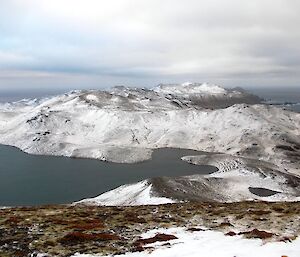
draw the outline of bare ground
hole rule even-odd
[[[202,228],[220,231],[229,236],[240,234],[249,238],[259,238],[269,241],[291,241],[300,235],[300,202],[289,203],[283,202],[278,203],[258,202],[218,203],[201,202],[203,203],[183,203],[152,206],[110,207],[76,206],[69,206],[63,205],[36,207],[27,207],[0,209],[0,257],[34,256],[38,253],[47,253],[51,256],[65,257],[77,252],[84,253],[119,254],[129,251],[137,251],[150,250],[141,243],[140,234],[154,228],[184,227],[192,233]],[[162,240],[172,238],[172,235],[159,235],[148,240]]]

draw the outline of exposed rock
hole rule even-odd
[[[263,231],[261,231],[257,229],[253,229],[253,230],[245,232],[240,232],[239,235],[244,235],[248,238],[255,238],[266,239],[270,238],[274,236],[274,234],[269,232]]]
[[[139,239],[136,241],[135,242],[136,245],[140,245],[151,244],[151,243],[167,241],[171,240],[178,239],[177,237],[173,235],[163,234],[157,234],[153,237],[144,239]]]

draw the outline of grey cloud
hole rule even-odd
[[[249,1],[231,0],[221,1],[213,0],[209,1],[195,0],[184,1],[178,0],[153,1],[143,0],[114,0],[110,1],[80,0],[76,1],[64,0],[41,1],[33,0],[14,0],[10,1],[0,1],[0,71],[21,71],[28,74],[49,73],[58,79],[64,74],[68,76],[89,76],[99,81],[107,81],[108,76],[114,82],[122,78],[126,81],[141,83],[141,81],[159,81],[183,79],[183,80],[200,79],[218,81],[222,84],[239,81],[246,83],[256,78],[263,84],[269,78],[270,84],[274,83],[273,78],[284,79],[294,85],[300,81],[299,67],[300,63],[300,33],[298,27],[300,20],[298,13],[300,2],[295,0],[257,0]],[[0,72],[0,87],[4,78]]]

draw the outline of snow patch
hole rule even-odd
[[[88,94],[87,96],[86,94],[86,99],[90,100],[91,101],[99,102],[99,100],[97,96],[93,94]]]
[[[283,256],[298,257],[300,250],[300,238],[288,243],[282,242],[273,242],[263,243],[263,241],[259,239],[245,239],[240,236],[226,236],[222,233],[208,230],[196,232],[188,232],[183,226],[178,228],[158,229],[149,231],[141,236],[147,238],[151,237],[158,233],[162,233],[175,235],[178,239],[168,241],[169,245],[164,245],[165,242],[161,243],[160,242],[147,245],[155,248],[153,251],[146,251],[141,252],[127,253],[124,255],[114,255],[115,257],[119,256],[134,257],[196,257],[202,256],[209,257],[231,257],[235,256],[242,257],[251,257],[255,256],[274,257]],[[99,257],[103,255],[83,254],[76,254],[72,257]]]
[[[97,205],[110,206],[117,206],[140,205],[144,205],[173,203],[176,202],[168,198],[160,197],[156,197],[152,195],[151,189],[152,185],[146,180],[135,184],[128,185],[124,185],[117,188],[108,192],[104,193],[97,197],[93,198],[86,199],[76,202],[75,204]]]
[[[204,83],[202,84],[198,83],[194,83],[186,82],[180,85],[176,84],[162,84],[155,88],[154,89],[155,92],[166,94],[174,94],[178,95],[195,94],[207,95],[226,94],[227,90],[219,86],[212,84]]]

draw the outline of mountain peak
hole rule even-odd
[[[204,83],[198,83],[184,82],[186,83],[178,84],[160,84],[153,90],[159,93],[170,94],[187,95],[191,94],[210,95],[215,95],[226,94],[227,90],[221,87],[214,84]]]

